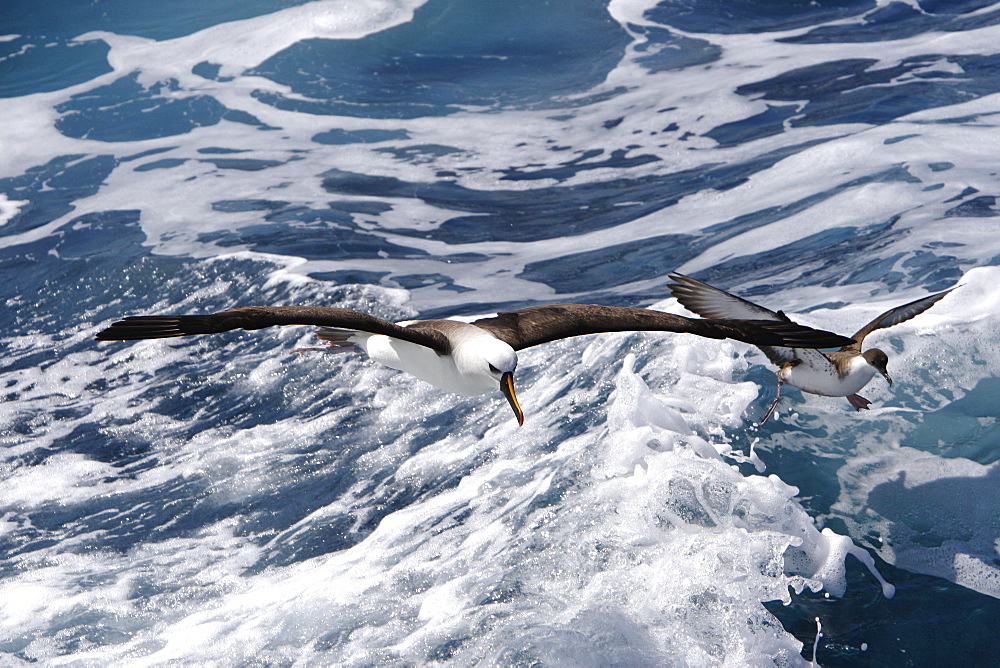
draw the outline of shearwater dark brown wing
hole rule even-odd
[[[772,320],[786,322],[792,322],[781,310],[776,312],[684,275],[673,272],[669,277],[675,281],[668,286],[679,303],[692,312],[706,318],[749,319]],[[778,366],[801,359],[802,355],[790,346],[757,345],[772,363]],[[814,362],[819,363],[820,352],[816,354]]]
[[[715,339],[731,338],[756,345],[766,345],[815,348],[844,345],[849,339],[832,333],[813,329],[785,321],[757,320],[710,320],[696,319],[639,308],[621,307],[566,303],[531,307],[515,311],[501,313],[494,317],[477,320],[473,324],[489,331],[518,350],[559,339],[588,334],[625,331],[660,331],[689,333]]]
[[[682,306],[704,318],[754,320],[775,320],[790,321],[783,312],[776,312],[684,275],[672,272],[668,277],[675,282],[668,285],[672,294]]]
[[[236,329],[255,330],[272,326],[305,325],[351,330],[385,335],[430,348],[442,354],[450,353],[450,344],[444,335],[432,330],[404,327],[371,315],[348,309],[328,307],[291,307],[243,307],[205,315],[169,315],[133,316],[114,323],[96,335],[97,340],[133,340],[167,338],[191,335],[219,333]]]
[[[928,296],[891,309],[880,315],[860,329],[853,337],[854,343],[846,346],[841,350],[861,352],[861,345],[866,336],[878,329],[887,328],[908,320],[925,311],[956,288],[951,289]]]

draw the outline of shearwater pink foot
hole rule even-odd
[[[873,402],[857,394],[853,394],[846,397],[850,404],[858,410],[868,410],[869,405]]]

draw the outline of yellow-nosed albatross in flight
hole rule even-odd
[[[422,320],[398,324],[357,311],[331,307],[242,307],[206,315],[162,315],[126,317],[95,335],[98,340],[139,340],[224,332],[237,329],[253,330],[280,325],[308,325],[321,327],[318,334],[333,351],[361,348],[374,361],[411,374],[443,390],[468,397],[501,389],[521,425],[524,418],[514,390],[513,376],[518,360],[516,351],[547,342],[580,335],[622,331],[654,331],[683,332],[716,339],[732,338],[759,346],[808,347],[833,347],[850,343],[850,339],[783,320],[701,320],[639,308],[565,303],[513,310],[469,323],[446,319]]]
[[[780,398],[781,384],[787,383],[805,392],[834,397],[843,396],[858,410],[867,409],[871,402],[857,393],[879,372],[891,386],[892,381],[887,369],[888,357],[884,351],[874,348],[862,352],[861,347],[865,338],[875,330],[887,328],[910,319],[925,311],[955,288],[951,288],[891,309],[878,316],[855,333],[851,343],[834,352],[826,352],[756,344],[774,365],[779,366],[776,397],[758,424],[763,424],[772,413]],[[706,318],[749,319],[791,322],[782,311],[775,312],[689,277],[674,272],[669,278],[677,282],[669,285],[674,296],[688,310]]]

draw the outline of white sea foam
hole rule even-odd
[[[914,406],[924,417],[922,426],[930,435],[917,439],[910,420],[897,420],[890,439],[858,434],[856,451],[839,473],[842,493],[832,512],[847,521],[853,535],[875,536],[876,551],[886,560],[908,570],[940,576],[991,596],[1000,597],[1000,573],[996,566],[1000,551],[995,539],[999,527],[990,502],[999,468],[991,453],[976,453],[986,464],[956,454],[954,441],[968,437],[953,429],[991,429],[997,419],[993,391],[987,382],[1000,374],[995,348],[1000,308],[1000,272],[994,267],[973,269],[965,275],[961,287],[927,313],[892,330],[895,350],[889,365],[895,381],[893,391],[908,387]]]
[[[5,194],[0,194],[0,226],[2,226],[9,222],[11,218],[17,214],[21,207],[28,203],[27,201],[22,201],[10,200]]]
[[[755,407],[760,357],[745,346],[677,336],[619,335],[556,343],[523,353],[520,393],[529,421],[518,430],[501,398],[458,399],[350,356],[293,356],[309,335],[291,330],[216,341],[152,342],[78,350],[97,323],[60,338],[52,333],[3,339],[11,361],[41,349],[77,351],[4,375],[2,538],[34,541],[9,559],[0,602],[7,651],[52,663],[426,662],[442,656],[455,662],[736,665],[799,660],[800,645],[760,604],[807,588],[843,594],[848,554],[872,565],[867,552],[822,524],[829,518],[845,521],[856,541],[892,563],[999,597],[995,516],[978,502],[992,494],[997,464],[986,455],[953,450],[952,409],[969,425],[991,429],[1000,292],[995,267],[968,270],[964,286],[925,314],[871,339],[891,356],[892,389],[876,380],[865,391],[877,404],[857,415],[841,400],[788,393],[780,421],[823,429],[778,431],[758,440],[747,458],[729,449]],[[765,111],[768,102],[735,94],[736,87],[804,65],[857,56],[857,45],[778,43],[778,35],[692,35],[722,46],[722,59],[706,68],[648,73],[630,52],[595,92],[627,87],[616,97],[569,111],[467,110],[442,118],[383,120],[317,116],[276,109],[251,96],[254,89],[285,93],[283,86],[241,72],[303,37],[358,37],[408,20],[418,2],[346,5],[325,1],[160,42],[106,33],[81,36],[109,42],[114,72],[65,90],[0,101],[6,123],[3,176],[15,176],[56,156],[167,151],[116,167],[94,194],[56,221],[0,240],[6,246],[41,240],[83,213],[135,209],[154,252],[216,261],[276,264],[262,288],[224,277],[201,284],[176,275],[162,287],[185,287],[179,302],[148,294],[151,311],[199,311],[224,295],[356,307],[402,318],[456,301],[456,293],[435,288],[356,287],[347,297],[303,276],[315,271],[370,270],[400,275],[438,273],[475,290],[474,300],[551,299],[556,289],[518,274],[535,262],[668,234],[690,233],[844,187],[797,213],[710,246],[679,268],[690,273],[832,228],[863,228],[899,215],[897,238],[876,252],[888,275],[951,241],[952,266],[983,265],[1000,255],[1000,237],[982,219],[945,216],[965,188],[993,193],[997,95],[913,114],[885,125],[793,127],[746,144],[720,148],[704,131]],[[202,236],[261,222],[261,212],[220,212],[212,202],[270,197],[321,210],[333,198],[321,185],[329,168],[428,184],[447,168],[461,187],[514,190],[667,174],[712,163],[736,162],[816,138],[825,139],[728,189],[695,191],[673,206],[610,229],[534,241],[444,242],[389,230],[432,232],[455,213],[411,197],[382,198],[393,210],[354,217],[359,228],[429,256],[304,260],[217,246]],[[137,70],[144,84],[177,78],[180,94],[206,94],[282,129],[271,133],[229,120],[176,137],[116,143],[66,137],[55,130],[55,104]],[[913,285],[889,286],[875,274],[867,282],[830,286],[812,282],[758,300],[791,313],[835,301],[854,305],[796,316],[799,321],[848,333],[881,311],[926,293]],[[770,458],[778,447],[841,460],[839,496],[828,517],[811,518]],[[583,170],[565,180],[502,181],[497,172],[519,164],[553,168],[591,148],[610,152],[627,145],[661,160],[626,170]],[[310,137],[330,128],[407,130],[393,147],[435,143],[462,149],[458,154],[410,162],[361,144],[321,148]],[[155,465],[128,472],[64,445],[88,427],[120,444],[147,445]],[[997,53],[996,33],[986,29],[937,36],[935,55]],[[218,169],[199,149],[230,148],[283,163],[258,172]],[[928,50],[915,38],[868,45],[881,68]],[[294,523],[267,525],[272,497],[306,504]],[[609,10],[618,21],[643,26],[649,2],[614,1]],[[370,532],[360,542],[282,561],[285,552],[332,544],[354,530]],[[850,183],[902,165],[921,181]],[[83,503],[95,508],[39,531],[25,517],[48,519]],[[202,60],[219,64],[232,81],[203,80],[189,70]],[[170,520],[143,525],[142,518],[160,498],[177,510]],[[194,519],[236,505],[259,510],[198,524]],[[144,537],[122,545],[104,542],[118,525]],[[626,295],[661,283],[659,276],[610,288]],[[187,161],[171,169],[134,170],[164,156]],[[670,121],[695,134],[685,141],[659,132]],[[0,225],[10,221],[23,204],[2,200]],[[819,260],[787,269],[789,281],[819,267]],[[463,265],[447,255],[478,252],[483,261]],[[745,458],[765,477],[731,467]],[[979,113],[976,123],[935,123]],[[92,647],[84,640],[95,627],[105,634]],[[169,535],[172,525],[186,520],[196,527]],[[548,150],[554,136],[569,152]],[[345,517],[349,528],[323,533]]]
[[[413,453],[406,446],[424,418],[411,410],[415,400],[431,416],[454,401],[418,381],[353,360],[324,382],[376,406],[387,443],[357,465],[375,470],[389,464],[398,479],[420,485],[490,452],[486,463],[472,467],[459,483],[386,516],[367,538],[348,549],[240,578],[237,574],[263,553],[298,541],[326,519],[351,508],[349,493],[260,548],[233,534],[230,520],[205,528],[196,537],[139,545],[124,557],[101,557],[99,570],[117,583],[98,598],[69,574],[99,569],[94,556],[24,572],[6,584],[11,594],[31,594],[39,602],[30,610],[12,604],[3,610],[8,628],[26,641],[24,654],[60,664],[42,629],[63,609],[84,609],[131,638],[119,644],[74,653],[73,661],[127,661],[138,666],[175,661],[421,661],[446,650],[452,661],[505,663],[518,656],[586,664],[676,661],[744,665],[779,656],[794,663],[801,645],[777,624],[759,601],[790,598],[791,590],[826,588],[842,594],[845,556],[856,551],[849,539],[818,529],[795,499],[796,490],[774,477],[744,476],[718,457],[729,449],[722,436],[756,394],[751,383],[727,383],[746,366],[736,347],[681,335],[646,335],[635,354],[636,334],[564,342],[525,355],[522,397],[529,418],[519,430],[501,401],[491,398],[463,401],[470,413],[449,435]],[[212,504],[244,501],[292,483],[280,462],[343,418],[336,410],[313,420],[288,419],[238,431],[209,426],[194,438],[160,443],[157,468],[102,486],[105,494],[148,488],[176,477],[206,480]],[[232,392],[260,393],[273,383],[287,383],[291,365],[260,357],[246,375],[220,364],[211,375],[236,375]],[[76,460],[53,458],[42,468],[52,494],[22,495],[24,503],[74,498]],[[149,576],[165,587],[209,586],[191,603],[165,593],[144,600],[142,612],[129,593]],[[153,343],[136,345],[130,367],[149,363],[148,372],[184,359],[186,352]],[[570,439],[557,436],[565,416],[606,411],[608,416]],[[135,390],[122,387],[101,397],[117,411]],[[163,432],[170,425],[154,420],[129,429]],[[594,391],[609,384],[612,388],[602,408]],[[103,373],[88,361],[77,375]]]
[[[976,252],[1000,254],[996,235],[986,234],[977,218],[944,218],[947,202],[968,187],[989,191],[989,156],[1000,150],[992,116],[981,116],[975,124],[928,125],[926,119],[990,108],[992,97],[938,110],[924,111],[885,125],[787,127],[782,133],[724,149],[700,133],[763,111],[767,104],[733,93],[738,86],[785,72],[790,61],[802,66],[856,56],[856,46],[835,43],[804,46],[774,41],[784,34],[736,35],[693,35],[724,47],[708,77],[698,68],[650,73],[635,63],[633,51],[595,92],[623,85],[629,89],[612,99],[573,110],[571,120],[548,111],[460,112],[448,117],[382,120],[316,116],[277,109],[250,95],[255,90],[283,91],[274,81],[237,75],[298,38],[349,37],[384,29],[410,17],[415,3],[388,3],[358,8],[327,2],[311,4],[161,42],[102,34],[112,45],[113,71],[99,81],[110,81],[136,69],[149,80],[178,79],[181,94],[208,94],[283,130],[272,134],[229,120],[185,134],[180,147],[176,136],[118,144],[65,138],[54,131],[52,106],[96,82],[25,99],[5,115],[20,124],[10,135],[34,137],[30,149],[21,143],[7,151],[6,169],[12,174],[59,154],[109,152],[124,156],[152,148],[172,148],[149,159],[178,158],[188,161],[174,168],[135,173],[132,162],[118,167],[95,196],[76,202],[75,211],[41,228],[3,239],[3,243],[24,243],[51,233],[70,218],[89,212],[141,208],[143,229],[156,252],[206,258],[221,251],[204,236],[259,222],[259,212],[226,213],[213,210],[214,201],[268,196],[320,209],[332,197],[322,189],[320,175],[331,168],[422,183],[435,181],[437,171],[459,167],[454,180],[469,188],[518,190],[546,185],[545,181],[500,181],[497,172],[519,164],[553,167],[585,149],[615,150],[629,144],[632,155],[656,155],[662,160],[628,169],[629,178],[675,172],[713,162],[738,161],[784,146],[826,137],[828,141],[796,154],[722,192],[710,189],[690,195],[674,206],[622,225],[573,237],[572,252],[600,250],[625,238],[635,241],[672,233],[690,233],[749,213],[806,199],[818,191],[906,164],[924,183],[872,183],[849,188],[795,214],[713,245],[679,268],[691,272],[835,227],[860,228],[902,215],[895,228],[913,238],[906,246],[912,255],[922,242],[946,235],[982,241]],[[426,251],[434,257],[385,258],[379,266],[390,275],[445,274],[490,301],[512,290],[531,298],[549,299],[552,288],[517,276],[530,263],[566,254],[568,240],[451,243],[393,234],[385,228],[432,229],[455,214],[410,198],[397,198],[371,229],[387,241]],[[430,143],[455,147],[462,152],[421,161],[401,160],[364,143],[320,148],[310,140],[319,130],[333,128],[406,129],[410,138],[392,143],[400,148]],[[990,54],[998,49],[993,33],[988,28],[940,36],[934,46],[940,54]],[[240,156],[283,162],[264,173],[216,169],[197,150],[219,146],[248,151]],[[878,44],[884,67],[927,51],[924,39],[912,38]],[[301,272],[368,269],[368,259],[318,259],[299,266]],[[237,77],[232,81],[212,81],[190,74],[190,66],[205,59],[224,65]],[[612,2],[610,13],[624,23],[649,24],[642,16],[649,2]],[[415,304],[440,307],[454,296],[434,285],[412,290]],[[665,125],[663,107],[676,106],[668,118],[695,135],[683,142],[664,134],[649,134]],[[953,164],[939,190],[926,189],[935,176],[926,166],[945,153]],[[581,170],[563,183],[573,185],[614,177],[615,169]],[[439,258],[455,253],[482,253],[482,261],[462,268]],[[549,151],[552,136],[574,149],[571,153]],[[629,109],[622,124],[607,130],[601,123],[622,113]],[[612,288],[623,294],[643,289],[644,283],[628,283]],[[914,138],[887,144],[887,140],[910,133]]]
[[[784,599],[806,587],[843,594],[845,556],[868,557],[845,537],[818,528],[795,499],[797,490],[774,476],[742,475],[718,456],[729,452],[725,429],[737,427],[757,392],[754,383],[733,381],[748,369],[745,345],[708,341],[685,335],[620,334],[554,343],[523,354],[521,395],[529,420],[519,430],[502,401],[492,397],[459,402],[463,417],[447,435],[413,452],[412,440],[426,418],[455,409],[455,398],[395,372],[346,356],[308,358],[245,350],[239,362],[220,349],[201,363],[191,347],[153,341],[120,348],[103,362],[91,352],[74,354],[45,369],[22,373],[18,387],[52,409],[86,400],[93,419],[143,414],[139,421],[115,429],[119,437],[155,441],[159,465],[127,478],[81,456],[51,456],[44,466],[13,471],[6,501],[36,511],[52,500],[73,504],[100,495],[129,495],[181,479],[195,482],[212,506],[249,502],[293,484],[298,449],[320,441],[358,405],[368,404],[383,445],[358,459],[359,486],[313,512],[261,547],[234,533],[231,519],[210,525],[191,538],[139,544],[122,557],[92,557],[40,567],[46,550],[19,557],[24,573],[6,581],[12,595],[35,591],[36,608],[9,606],[2,611],[25,655],[60,663],[47,627],[63,609],[86,609],[123,634],[122,642],[73,654],[73,660],[126,660],[141,666],[173,661],[317,660],[355,663],[382,660],[421,661],[446,647],[452,660],[506,662],[516,655],[587,663],[683,661],[740,665],[781,655],[793,663],[801,645],[778,626],[759,601]],[[324,384],[324,393],[352,395],[348,406],[305,419],[294,416],[238,430],[208,423],[193,438],[172,436],[184,427],[135,398],[147,382],[125,384],[96,396],[85,388],[96,378],[124,373],[152,378],[177,365],[185,366],[178,390],[221,381],[243,402],[285,386],[284,399],[309,407],[319,395],[295,389]],[[388,467],[407,485],[424,485],[456,469],[469,469],[459,483],[385,516],[372,534],[353,547],[244,577],[237,574],[267,552],[296,544],[329,519],[358,509],[363,477]],[[98,571],[117,583],[98,597],[71,575]],[[144,599],[142,611],[130,593],[150,576],[165,592]],[[36,430],[35,448],[68,432],[52,423]],[[559,436],[564,420],[583,418],[590,425],[574,437]],[[187,604],[167,592],[199,585],[209,587]],[[322,285],[297,278],[286,286],[305,298]],[[279,332],[286,350],[298,344],[299,335]],[[401,293],[368,288],[391,300]],[[467,468],[486,452],[486,463]]]
[[[219,76],[236,77],[275,54],[304,39],[356,39],[407,21],[412,17],[412,11],[426,0],[374,0],[360,4],[338,0],[320,0],[257,17],[224,23],[175,39],[160,41],[105,32],[90,32],[77,37],[78,41],[103,40],[112,48],[107,59],[116,72],[141,72],[140,81],[150,84],[187,73],[184,83],[190,85],[198,82],[189,74],[196,64],[207,61],[221,66]]]

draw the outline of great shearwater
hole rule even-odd
[[[763,424],[771,414],[779,401],[782,383],[787,383],[805,392],[832,397],[844,396],[856,410],[868,409],[871,401],[857,394],[878,372],[891,385],[892,381],[887,369],[888,357],[884,351],[874,348],[862,352],[861,347],[866,337],[876,330],[890,327],[910,319],[925,311],[950,292],[953,288],[896,307],[878,316],[855,333],[852,342],[833,352],[755,344],[778,368],[776,397],[758,424]],[[776,312],[681,274],[673,273],[670,278],[677,282],[669,285],[673,294],[685,308],[705,318],[747,319],[792,322],[781,310]]]
[[[376,362],[411,374],[443,390],[472,397],[500,388],[521,426],[525,418],[516,397],[513,378],[518,359],[516,351],[555,340],[587,334],[622,331],[654,331],[683,332],[716,339],[732,338],[759,346],[812,347],[832,347],[851,342],[846,337],[771,318],[756,320],[695,319],[639,308],[565,303],[530,307],[468,322],[440,319],[395,323],[350,309],[306,306],[236,308],[207,315],[160,315],[128,317],[97,333],[97,340],[139,340],[224,332],[237,329],[254,330],[277,325],[308,325],[321,327],[317,335],[327,342],[329,352],[360,349]]]

